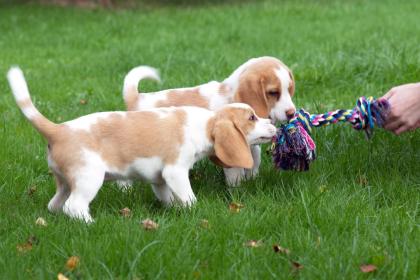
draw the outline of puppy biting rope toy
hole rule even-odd
[[[280,126],[277,131],[277,135],[273,139],[271,149],[273,160],[276,168],[283,170],[290,170],[305,171],[309,169],[309,163],[315,159],[315,144],[310,135],[312,127],[318,127],[325,126],[339,122],[349,122],[357,130],[365,130],[368,139],[371,137],[375,123],[378,127],[382,127],[389,111],[390,105],[386,99],[375,99],[372,97],[360,97],[357,102],[356,107],[350,110],[344,110],[342,109],[321,114],[310,114],[301,108],[288,123]]]

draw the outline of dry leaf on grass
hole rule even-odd
[[[239,213],[242,208],[244,208],[244,205],[239,203],[233,202],[229,204],[229,210],[233,213]]]
[[[284,248],[277,244],[274,244],[273,247],[274,252],[276,253],[280,253],[288,255],[290,254],[290,250],[286,248]]]
[[[260,240],[251,240],[247,241],[245,244],[244,242],[244,246],[248,247],[255,248],[259,247],[263,245],[263,242]]]
[[[150,219],[146,219],[141,222],[144,229],[147,230],[156,230],[159,226],[158,224]]]
[[[291,262],[293,270],[296,271],[303,269],[304,266],[301,264],[295,261],[293,261]]]
[[[202,219],[200,222],[200,226],[203,228],[208,229],[210,228],[209,221],[205,219]]]
[[[32,250],[33,245],[31,243],[25,242],[27,243],[19,244],[17,245],[16,248],[19,252],[24,253],[28,252],[28,251]]]
[[[60,272],[57,276],[57,279],[60,280],[69,280],[69,278],[68,278],[61,273]]]
[[[28,196],[33,196],[33,194],[37,191],[37,187],[34,185],[30,187],[29,188],[27,191]]]
[[[119,211],[119,212],[121,216],[126,217],[131,217],[132,214],[130,209],[126,207],[122,209]]]
[[[40,217],[39,216],[35,222],[35,224],[39,226],[46,227],[47,225],[47,223],[44,218]]]
[[[26,242],[21,244],[18,244],[16,247],[17,250],[22,253],[25,253],[31,250],[32,250],[33,246],[39,243],[38,239],[34,235],[30,235],[32,236],[29,236]]]
[[[373,272],[377,270],[377,267],[375,265],[371,264],[364,264],[360,266],[360,270],[364,273],[368,273]]]
[[[80,258],[77,256],[72,256],[67,260],[66,264],[66,268],[69,270],[74,270],[78,266],[80,262]]]

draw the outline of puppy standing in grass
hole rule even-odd
[[[127,110],[141,110],[159,107],[178,106],[196,106],[216,110],[227,104],[238,102],[249,104],[259,117],[272,119],[273,124],[277,121],[284,121],[294,116],[296,110],[291,98],[294,94],[294,78],[288,67],[279,60],[273,57],[261,57],[251,59],[240,66],[227,78],[222,82],[213,81],[196,87],[164,90],[156,93],[139,94],[137,89],[139,81],[146,78],[160,80],[156,70],[147,66],[140,66],[133,69],[128,73],[124,80],[123,95]],[[236,185],[245,177],[251,177],[257,175],[261,159],[261,149],[259,145],[253,145],[251,149],[254,161],[254,165],[250,169],[236,168],[224,168],[226,180],[229,185]]]
[[[104,112],[91,114],[60,124],[55,124],[42,115],[33,104],[22,71],[16,67],[9,70],[8,79],[17,103],[25,116],[32,124],[48,141],[48,164],[54,174],[57,190],[48,205],[49,210],[55,212],[62,210],[71,217],[82,219],[87,222],[93,221],[89,211],[89,205],[96,195],[105,180],[126,179],[142,179],[152,183],[153,190],[158,199],[167,205],[177,201],[185,206],[193,204],[196,199],[189,182],[188,173],[196,161],[207,155],[216,155],[225,166],[249,168],[254,164],[249,145],[269,142],[276,132],[276,128],[266,119],[259,118],[250,106],[240,103],[231,104],[223,107],[215,112],[197,107],[182,107],[160,108],[145,111],[127,112]]]

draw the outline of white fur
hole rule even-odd
[[[281,82],[281,94],[279,99],[271,111],[270,116],[273,121],[285,121],[288,119],[286,113],[287,111],[292,110],[296,110],[295,106],[291,98],[289,90],[289,86],[292,81],[290,76],[287,70],[282,67],[275,71]]]
[[[220,94],[217,94],[220,88],[221,85],[222,84],[216,81],[213,81],[206,84],[201,85],[199,89],[199,93],[206,98],[209,102],[209,109],[211,110],[215,110],[219,109],[224,105],[228,104],[230,100],[229,98]]]
[[[23,73],[20,68],[16,67],[12,67],[8,72],[7,77],[11,88],[15,98],[17,102],[22,101],[26,101],[24,100],[30,99],[30,96],[26,81],[25,80]]]
[[[132,87],[138,88],[137,87],[139,82],[143,79],[151,79],[159,82],[161,81],[159,75],[158,70],[154,68],[147,66],[140,66],[135,68],[134,68],[125,76],[123,90],[123,95]]]

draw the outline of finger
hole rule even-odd
[[[395,134],[398,135],[402,134],[402,133],[407,131],[411,128],[410,127],[406,125],[402,125],[404,126],[401,126],[395,130],[394,131]]]
[[[394,131],[399,128],[399,127],[403,125],[403,121],[402,123],[401,120],[397,119],[398,120],[388,121],[387,122],[384,126],[385,129],[387,130]]]

